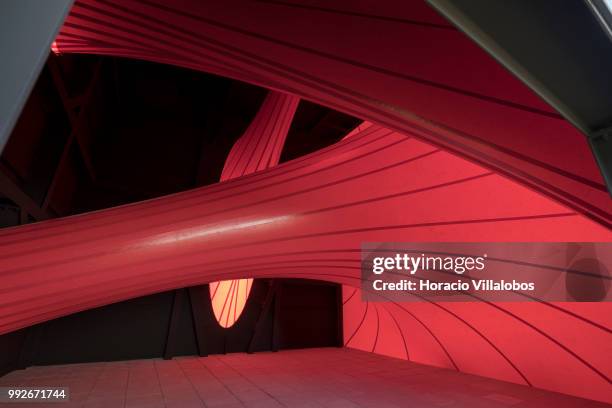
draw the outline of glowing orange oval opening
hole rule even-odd
[[[227,280],[209,283],[209,290],[214,314],[217,321],[223,328],[228,328],[235,324],[243,311],[251,289],[253,280],[251,277],[247,279],[243,279]]]

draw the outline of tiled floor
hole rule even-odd
[[[611,407],[607,405],[530,388],[426,366],[364,352],[347,349],[311,349],[271,353],[219,355],[201,358],[188,357],[171,360],[145,360],[38,367],[13,372],[0,379],[0,386],[69,386],[71,393],[71,402],[58,404],[9,404],[16,407],[77,407],[282,407],[324,407],[333,408],[356,407],[467,407],[471,408],[550,407],[560,408],[581,407]]]

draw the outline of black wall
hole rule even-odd
[[[207,285],[154,294],[70,315],[0,336],[0,375],[32,365],[41,365],[148,358],[170,358],[181,355],[203,355],[233,352],[253,352],[296,348],[342,346],[341,289],[338,285],[315,281],[296,279],[260,279],[255,281],[241,318],[229,329],[221,328],[215,319],[209,297]]]

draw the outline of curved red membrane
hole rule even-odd
[[[364,241],[611,241],[612,206],[584,137],[457,30],[451,29],[421,1],[383,3],[377,11],[395,19],[362,18],[356,28],[354,13],[368,15],[362,4],[342,1],[333,5],[343,12],[319,12],[313,25],[313,10],[261,2],[234,4],[187,1],[171,6],[144,0],[118,2],[78,0],[57,40],[58,50],[140,58],[210,72],[291,93],[391,128],[399,133],[374,124],[331,147],[292,162],[214,186],[115,209],[0,231],[1,270],[0,333],[93,307],[164,290],[222,280],[255,277],[295,277],[326,280],[345,284],[344,327],[346,346],[610,402],[612,309],[609,303],[395,303],[365,303],[359,295],[359,246]],[[471,159],[465,161],[434,146]]]
[[[413,135],[512,178],[586,215],[607,227],[612,227],[612,203],[585,137],[465,35],[452,27],[422,0],[383,2],[374,9],[363,2],[340,0],[331,5],[317,0],[305,7],[290,3],[225,1],[216,3],[192,1],[166,3],[148,0],[109,1],[77,0],[56,40],[61,53],[90,53],[136,58],[177,65],[229,77],[298,96],[372,122]]]
[[[229,154],[221,174],[221,181],[228,180],[272,167],[278,164],[284,143],[300,99],[291,95],[270,91],[252,122],[244,133],[236,142]],[[231,327],[239,318],[244,308],[250,292],[253,279],[238,279],[210,283],[209,290],[214,314],[217,321],[223,328]]]
[[[169,289],[239,278],[289,277],[326,280],[358,288],[360,284],[360,246],[362,241],[611,241],[612,232],[543,196],[491,172],[404,135],[374,125],[330,147],[279,166],[211,186],[122,207],[0,230],[0,280],[0,334],[82,310]],[[609,350],[612,313],[611,303],[548,304],[537,302],[506,304],[471,303],[446,305],[427,303],[365,305],[356,293],[345,308],[345,331],[348,346],[401,356],[405,351],[397,326],[401,328],[411,360],[530,384],[539,387],[606,401],[610,398],[608,379],[612,374]]]

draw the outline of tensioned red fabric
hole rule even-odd
[[[256,172],[277,165],[294,115],[299,102],[299,97],[274,91],[270,91],[255,117],[243,135],[236,141],[227,158],[221,175],[221,181],[227,180]],[[209,288],[214,314],[221,327],[231,327],[240,317],[250,293],[253,279],[249,278],[210,282]]]
[[[253,277],[303,277],[345,284],[345,333],[347,346],[610,402],[612,309],[609,303],[363,303],[359,295],[359,249],[361,241],[610,241],[612,205],[583,136],[458,31],[451,27],[421,1],[337,2],[306,1],[212,2],[178,0],[171,3],[147,0],[78,0],[55,43],[59,51],[105,54],[169,63],[235,78],[303,97],[401,132],[397,133],[377,125],[366,126],[338,144],[298,160],[206,188],[100,212],[0,231],[0,280],[0,334],[77,311],[154,292],[225,279]],[[467,157],[470,163],[436,147]],[[561,205],[532,190],[548,195]]]
[[[477,46],[433,11],[423,0],[360,2],[341,0],[332,4],[319,0],[297,1],[285,0],[203,2],[199,0],[77,0],[56,41],[58,51],[117,55],[179,65],[226,76],[287,92],[421,138],[512,178],[588,216],[607,227],[612,226],[612,203],[584,136]]]
[[[611,241],[612,231],[506,178],[408,136],[373,125],[337,144],[307,156],[262,171],[200,189],[143,202],[82,215],[0,230],[0,282],[0,334],[78,311],[155,292],[226,279],[254,277],[295,277],[327,280],[358,288],[360,273],[360,244],[364,241]],[[476,303],[433,304],[428,302],[367,306],[356,294],[347,301],[344,318],[348,346],[401,356],[408,352],[411,360],[432,364],[610,402],[612,306],[608,303],[553,303],[539,302],[504,304]]]
[[[343,316],[345,343],[348,347],[447,368],[452,368],[494,378],[542,388],[550,388],[551,373],[569,372],[583,372],[579,379],[574,376],[556,377],[554,390],[595,399],[592,385],[593,375],[609,381],[610,362],[596,363],[603,354],[612,352],[610,325],[598,323],[598,313],[609,313],[599,308],[587,306],[588,314],[575,313],[575,305],[570,303],[564,305],[547,303],[518,306],[512,303],[498,304],[482,304],[431,303],[426,306],[409,303],[388,302],[382,303],[362,301],[361,289],[343,285]],[[518,341],[528,343],[533,337],[547,336],[557,346],[543,354],[539,348],[512,347],[511,343]],[[456,352],[457,348],[465,348],[464,341],[477,351],[481,357]],[[358,135],[373,124],[365,122],[345,137],[345,139]],[[609,401],[610,386],[603,381],[600,400]],[[521,329],[517,329],[515,324],[506,325],[514,320],[522,321]],[[567,354],[574,355],[572,361],[568,363]],[[479,314],[485,314],[484,318],[473,319]],[[598,369],[602,367],[607,368],[603,372]],[[526,315],[524,309],[531,309]]]

